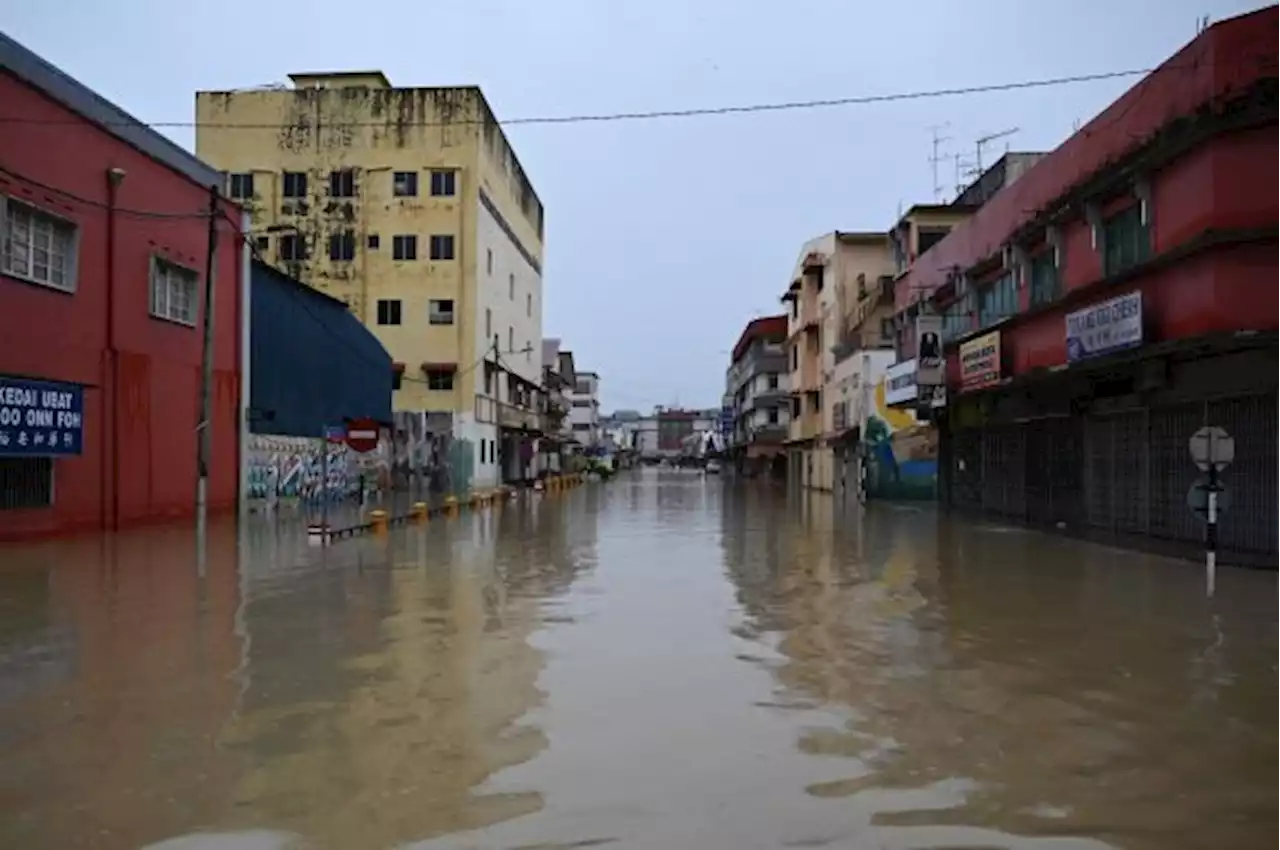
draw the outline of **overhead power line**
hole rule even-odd
[[[570,124],[633,121],[805,110],[908,101],[1036,89],[1140,76],[1152,73],[1152,68],[1111,71],[1037,79],[1028,79],[981,85],[835,98],[709,107],[551,116],[520,117],[497,121],[503,126],[547,124]],[[167,121],[149,121],[103,122],[110,125],[145,126],[156,129],[201,127],[248,130],[278,129],[278,124],[225,122]],[[79,124],[81,119],[50,119],[0,115],[0,123],[27,124]],[[455,126],[481,122],[473,119],[460,119],[455,121],[424,121],[394,122],[403,126]],[[386,126],[387,121],[338,122],[345,127]],[[1168,71],[1174,66],[1163,66]]]

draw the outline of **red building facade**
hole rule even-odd
[[[222,182],[219,173],[0,34],[0,224],[15,253],[0,260],[0,378],[83,386],[83,431],[79,454],[53,459],[0,453],[0,540],[100,530],[191,515],[194,509],[202,352],[202,305],[207,255],[210,188]],[[238,483],[243,261],[239,208],[224,202],[219,207],[215,278],[210,505],[222,509],[235,504]]]
[[[1280,307],[1277,259],[1277,11],[1274,7],[1215,24],[923,254],[894,287],[903,350],[914,351],[916,318],[939,315],[945,352],[947,406],[941,416],[940,491],[950,504],[1085,534],[1168,542],[1176,548],[1198,547],[1202,529],[1185,505],[1186,492],[1196,480],[1186,441],[1201,424],[1222,425],[1235,434],[1241,460],[1230,473],[1236,506],[1223,523],[1224,545],[1244,557],[1274,558],[1276,550],[1276,334]]]

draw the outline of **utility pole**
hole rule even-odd
[[[197,426],[197,490],[196,495],[198,552],[204,553],[207,528],[209,465],[211,450],[211,402],[213,377],[215,278],[218,232],[219,190],[217,184],[212,184],[209,190],[208,228],[202,324],[202,350],[199,419]]]
[[[931,165],[934,197],[937,204],[942,201],[944,190],[939,181],[939,163],[944,157],[939,156],[939,150],[942,143],[952,138],[948,136],[940,136],[939,131],[949,127],[949,121],[941,125],[933,125],[929,127],[932,134],[932,151],[929,160]]]

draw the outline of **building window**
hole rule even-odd
[[[776,425],[779,421],[779,413],[777,407],[771,407],[767,409],[767,422],[771,425]]]
[[[485,328],[485,335],[486,339],[493,336],[492,329],[492,310],[486,307],[485,314],[485,320],[484,324]]]
[[[492,249],[486,249],[486,274],[491,276],[493,271],[493,253]]]
[[[254,184],[254,175],[250,173],[230,173],[228,177],[228,194],[230,198],[238,200],[251,199],[255,197]]]
[[[393,391],[398,391],[402,389],[403,377],[402,373],[398,368],[393,371],[392,387]]]
[[[979,292],[979,327],[984,328],[1015,314],[1017,310],[1017,292],[1013,273],[1007,273]]]
[[[795,371],[799,369],[798,354],[798,346],[792,343],[791,350],[791,370]]]
[[[53,459],[48,457],[0,457],[0,510],[20,510],[50,507],[53,503]]]
[[[294,262],[307,260],[307,254],[305,237],[300,234],[288,233],[280,236],[277,245],[279,261]]]
[[[343,169],[330,172],[329,182],[329,196],[336,198],[352,198],[356,197],[355,176],[353,169]]]
[[[257,236],[254,241],[254,247],[256,252],[260,254],[269,250],[270,240],[268,236]]]
[[[454,236],[450,234],[446,235],[441,235],[437,234],[430,237],[430,260],[454,260]]]
[[[1135,204],[1105,220],[1103,224],[1103,271],[1106,276],[1114,275],[1145,262],[1149,258],[1150,240],[1149,229],[1142,219],[1142,204]]]
[[[402,321],[402,302],[397,299],[378,299],[376,307],[377,314],[376,319],[378,325],[401,325]]]
[[[415,171],[399,171],[393,173],[393,195],[396,197],[416,197],[418,193],[418,173]]]
[[[25,280],[67,292],[75,292],[76,255],[78,240],[78,229],[69,222],[17,201],[0,197],[0,232],[3,236],[3,252],[0,256],[0,271]]]
[[[1059,278],[1056,259],[1056,250],[1051,248],[1032,259],[1029,270],[1030,306],[1035,307],[1051,303],[1060,297],[1059,284]]]
[[[942,317],[942,339],[944,344],[968,333],[973,329],[972,324],[973,302],[974,292],[969,292],[964,296],[952,302],[945,310]]]
[[[456,192],[456,172],[449,170],[433,170],[430,177],[431,183],[431,196],[436,197],[445,197],[454,196]]]
[[[303,172],[296,172],[284,171],[283,176],[282,196],[287,199],[305,199],[307,195],[307,174]]]
[[[416,260],[417,256],[417,236],[413,234],[393,235],[393,259],[400,261],[409,261]]]
[[[767,388],[770,390],[777,390],[779,387],[779,376],[775,373],[771,373],[767,375]]]
[[[452,299],[432,299],[429,303],[429,323],[433,325],[452,325],[454,322],[454,303]]]
[[[171,321],[194,326],[197,315],[197,303],[198,275],[193,271],[154,256],[151,263],[150,300],[149,309],[152,316]]]
[[[353,261],[355,256],[355,233],[351,230],[331,233],[329,244],[329,257],[331,261]]]
[[[513,273],[509,275],[509,300],[514,301],[515,291],[515,277]]]
[[[447,391],[453,389],[454,375],[453,371],[449,370],[443,370],[433,369],[426,371],[428,389],[436,391]]]
[[[531,294],[526,294],[526,317],[532,317],[532,298]]]
[[[367,248],[371,250],[377,250],[380,246],[380,238],[378,234],[368,234],[366,242]]]

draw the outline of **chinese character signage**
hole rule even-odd
[[[999,383],[1001,379],[1001,341],[999,331],[993,331],[965,342],[960,347],[959,352],[962,390],[972,390],[992,386]]]
[[[942,340],[942,317],[933,315],[927,315],[916,318],[916,382],[918,386],[938,386],[945,384],[945,363]]]
[[[1074,362],[1090,357],[1110,353],[1139,345],[1143,342],[1142,301],[1140,292],[1134,292],[1066,315],[1066,349],[1068,362]]]
[[[83,386],[76,384],[0,377],[0,456],[64,456],[81,454],[83,446],[84,414]]]

